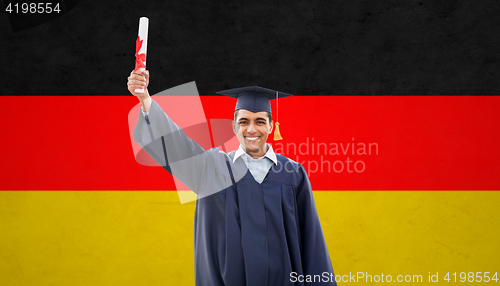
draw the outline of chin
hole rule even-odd
[[[251,142],[244,137],[246,136],[242,136],[238,138],[241,146],[243,146],[246,152],[253,153],[258,153],[262,151],[262,150],[266,151],[267,146],[266,141],[267,137],[260,135],[258,140]]]
[[[266,147],[265,143],[262,145],[258,146],[250,144],[246,144],[245,147],[247,152],[258,153],[262,151],[263,149],[265,152]]]

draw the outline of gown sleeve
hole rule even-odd
[[[226,165],[224,156],[228,156],[216,148],[205,150],[196,142],[185,135],[184,131],[176,125],[153,99],[149,112],[146,116],[140,110],[138,121],[133,132],[133,138],[139,145],[143,149],[158,163],[171,174],[182,182],[193,191],[198,194],[205,192],[210,193],[214,193],[223,189],[229,185],[228,181],[229,175]],[[221,178],[221,174],[226,175]]]
[[[305,285],[336,285],[336,284],[330,257],[316,208],[310,182],[303,166],[300,164],[300,171],[303,177],[297,189],[297,207],[299,216],[299,220],[301,247],[301,252],[303,271],[303,275],[320,275],[322,282],[310,283],[305,282]]]

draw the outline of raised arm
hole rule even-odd
[[[201,192],[210,194],[222,190],[228,186],[229,175],[225,161],[226,154],[221,152],[216,148],[205,150],[196,142],[185,135],[184,131],[175,124],[171,119],[149,95],[147,88],[149,81],[149,73],[142,74],[136,72],[131,74],[128,86],[131,93],[139,98],[142,105],[142,109],[138,116],[138,120],[133,133],[133,138],[150,156],[170,173],[199,195]],[[139,94],[135,93],[135,88],[145,88],[145,94]]]

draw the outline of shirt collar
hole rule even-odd
[[[272,146],[268,143],[265,144],[268,146],[268,150],[265,155],[260,158],[266,157],[272,161],[276,166],[277,164],[277,159],[276,155],[273,150]],[[248,158],[252,158],[251,156],[246,153],[241,145],[242,144],[240,144],[238,149],[235,154],[233,160],[233,164],[236,160],[236,159],[242,156],[246,156]]]

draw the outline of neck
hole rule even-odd
[[[244,146],[242,146],[246,153],[252,157],[253,159],[257,159],[265,155],[267,152],[269,148],[266,142],[264,149],[257,152],[253,152],[249,150],[246,150]]]

